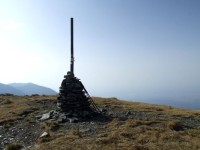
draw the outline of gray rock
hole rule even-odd
[[[3,138],[3,141],[7,140],[7,138]]]
[[[78,118],[74,117],[72,118],[67,118],[71,124],[72,123],[79,121],[78,120]]]
[[[61,114],[58,119],[58,122],[61,123],[66,121],[67,119],[65,115],[63,114]]]
[[[88,111],[84,111],[82,114],[83,117],[89,116],[90,113]]]
[[[43,115],[41,115],[37,115],[39,116],[35,116],[38,121],[42,116]]]
[[[50,135],[46,132],[42,132],[44,133],[40,136],[40,138],[49,136]]]
[[[100,111],[104,113],[107,112],[107,109],[103,108],[101,108]]]
[[[49,113],[50,116],[53,116],[54,114],[54,110],[51,110]]]
[[[127,112],[126,112],[125,116],[126,114],[126,116],[131,115],[131,112],[129,111]]]
[[[94,122],[90,122],[91,126],[92,125],[96,124]]]
[[[43,121],[49,119],[50,119],[51,115],[50,117],[50,113],[45,113],[47,114],[43,114],[41,118],[38,120]]]
[[[79,117],[81,115],[77,113],[75,113],[74,112],[73,117]]]
[[[80,129],[80,132],[85,133],[91,131],[91,129],[89,128],[85,128],[87,129]]]
[[[115,113],[111,111],[109,112],[108,113],[109,116],[113,116],[114,114]]]

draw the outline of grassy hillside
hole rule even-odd
[[[0,149],[4,147],[8,149],[16,149],[22,147],[33,150],[40,150],[53,149],[57,150],[76,149],[84,150],[97,149],[122,149],[126,150],[129,149],[134,150],[147,149],[189,149],[200,149],[200,110],[194,110],[178,109],[168,106],[155,105],[136,102],[132,102],[122,101],[115,98],[104,98],[92,97],[100,109],[104,111],[104,115],[108,117],[104,121],[96,119],[84,122],[70,123],[71,122],[59,123],[55,120],[52,119],[41,122],[36,122],[36,116],[43,114],[51,110],[56,109],[56,96],[26,96],[22,97],[18,96],[6,96],[0,95]],[[45,137],[39,137],[45,132],[49,133]]]

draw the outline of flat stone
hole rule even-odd
[[[89,128],[85,128],[87,129],[80,129],[80,132],[85,133],[91,131],[91,129]]]
[[[64,114],[61,114],[58,119],[59,124],[60,123],[65,122],[67,118],[66,117]]]
[[[107,109],[103,108],[101,108],[100,111],[104,113],[107,112]]]
[[[126,114],[126,116],[131,115],[131,112],[129,111],[127,112],[126,112],[125,116]]]
[[[72,123],[79,121],[78,120],[78,118],[74,117],[72,118],[67,118],[71,124]]]
[[[92,125],[96,124],[94,122],[90,122],[91,126]]]
[[[40,119],[42,116],[43,115],[34,116],[37,118],[35,119]]]
[[[46,132],[42,132],[44,133],[40,136],[40,138],[45,137],[50,135]]]
[[[50,119],[50,113],[45,113],[47,114],[43,114],[41,118],[38,120],[43,121],[49,119]]]

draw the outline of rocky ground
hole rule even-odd
[[[200,111],[178,109],[167,106],[152,105],[148,104],[132,102],[120,101],[115,98],[106,99],[102,98],[94,98],[95,102],[102,112],[102,114],[88,119],[79,120],[81,119],[69,120],[73,118],[69,118],[64,122],[59,122],[58,120],[51,118],[39,121],[37,117],[56,109],[56,96],[26,96],[22,97],[14,96],[0,95],[0,149],[48,149],[176,149],[200,149]]]

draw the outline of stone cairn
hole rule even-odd
[[[60,111],[64,113],[72,116],[81,117],[85,117],[92,116],[95,114],[101,113],[100,112],[98,108],[95,104],[90,96],[82,83],[79,79],[74,76],[74,66],[73,47],[73,18],[71,18],[71,58],[70,71],[64,76],[64,80],[62,81],[59,93],[59,95],[57,98],[57,105]]]
[[[38,121],[42,121],[50,119],[54,119],[59,121],[57,122],[64,122],[69,121],[70,123],[79,121],[83,121],[89,119],[95,119],[104,120],[105,118],[104,116],[95,104],[89,94],[80,80],[74,76],[74,67],[73,46],[73,18],[71,18],[71,58],[70,71],[65,75],[63,80],[59,91],[59,95],[57,98],[57,110],[53,110],[47,113],[42,115],[36,116],[37,120]]]
[[[64,112],[70,114],[74,116],[80,116],[84,117],[88,115],[92,115],[94,113],[98,113],[100,112],[98,108],[95,104],[85,88],[81,81],[72,74],[70,73],[72,72],[68,72],[67,75],[64,76],[64,79],[61,84],[59,95],[57,99],[57,105],[61,112]]]

